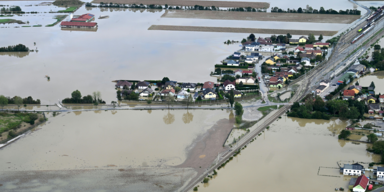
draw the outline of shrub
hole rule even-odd
[[[29,114],[29,119],[30,119],[29,123],[32,125],[34,125],[35,120],[39,119],[38,118],[38,115],[34,113],[30,113],[32,114]]]
[[[235,119],[237,124],[240,124],[242,120],[241,116],[236,116],[236,118]]]
[[[198,191],[198,188],[196,187],[194,187],[193,191]]]
[[[209,182],[209,178],[204,178],[203,183],[208,183]]]
[[[8,133],[8,137],[6,138],[11,139],[17,136],[16,132],[12,130],[13,131],[9,131]]]

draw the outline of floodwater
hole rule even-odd
[[[371,86],[370,85],[372,81],[373,81],[375,85],[375,93],[377,94],[379,93],[384,94],[384,86],[381,85],[384,83],[384,72],[382,71],[380,71],[373,74],[364,76],[364,77],[358,79],[359,85],[365,87]]]
[[[212,191],[263,191],[267,192],[284,191],[308,191],[317,192],[332,191],[337,187],[347,187],[350,177],[339,175],[337,162],[343,163],[379,161],[380,157],[367,152],[366,150],[367,144],[356,145],[345,141],[338,141],[337,134],[347,126],[348,122],[337,119],[328,120],[309,120],[305,119],[291,118],[285,116],[276,121],[260,136],[228,164],[224,168],[219,170],[217,176],[207,184],[204,185],[200,184],[199,191],[207,192]]]
[[[162,167],[179,165],[185,161],[187,153],[194,140],[199,138],[221,119],[228,119],[229,114],[225,111],[218,110],[214,111],[210,110],[188,111],[184,110],[168,111],[155,110],[151,111],[107,111],[62,113],[55,117],[49,117],[49,121],[43,126],[39,126],[38,130],[0,150],[0,171],[23,171],[46,170],[68,170],[114,168]]]
[[[129,9],[112,9],[86,8],[82,6],[74,15],[89,13],[95,14],[99,26],[97,32],[81,31],[62,31],[58,25],[53,27],[13,28],[13,27],[0,30],[0,35],[8,37],[1,40],[0,47],[22,43],[32,49],[38,49],[40,52],[33,52],[26,55],[0,54],[0,71],[1,81],[0,86],[1,94],[12,97],[16,95],[23,97],[32,96],[41,100],[43,104],[52,104],[67,97],[75,90],[79,90],[83,96],[90,94],[95,91],[101,91],[102,99],[109,103],[117,99],[113,81],[118,79],[141,80],[157,80],[165,77],[182,82],[196,82],[215,81],[214,77],[209,76],[210,72],[214,70],[214,65],[240,48],[240,44],[224,45],[224,40],[240,40],[250,34],[216,33],[161,31],[148,31],[149,27],[154,24],[174,24],[193,25],[199,22],[203,25],[218,25],[222,26],[235,25],[256,25],[261,28],[268,28],[289,27],[301,29],[306,28],[325,28],[340,29],[344,26],[302,23],[290,26],[268,22],[258,23],[250,23],[234,21],[221,21],[190,19],[178,19],[160,18],[165,11]],[[52,24],[54,14],[44,13],[35,15],[23,15],[23,20],[28,20],[32,24]],[[45,9],[47,13],[55,6],[34,6],[27,9]],[[41,2],[3,2],[2,4],[16,5],[21,3],[28,4],[36,4]],[[101,15],[109,15],[108,19],[97,19]],[[267,34],[254,34],[263,37],[270,36]],[[50,82],[46,80],[45,75],[51,76]]]

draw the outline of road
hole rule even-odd
[[[259,62],[255,64],[254,70],[257,74],[258,77],[255,77],[257,78],[259,77],[261,79],[258,79],[259,83],[259,89],[262,95],[262,97],[267,104],[269,104],[268,96],[268,92],[269,90],[265,83],[263,78],[262,77],[261,67],[262,63],[264,63],[267,57],[262,58]]]

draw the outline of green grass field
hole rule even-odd
[[[12,20],[13,19],[0,19],[0,23],[6,23]]]
[[[65,10],[60,10],[57,12],[65,13],[69,12],[73,12],[78,8],[76,7],[70,7]]]
[[[24,121],[25,122],[27,122],[31,119],[29,119],[29,114],[25,113],[10,114],[4,113],[0,113],[0,134],[2,134],[4,132],[8,131],[17,127]]]

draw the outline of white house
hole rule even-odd
[[[203,91],[204,99],[216,99],[216,94],[213,90],[213,89],[208,88]]]
[[[245,45],[245,51],[255,51],[259,49],[259,46],[257,45],[247,44],[249,45]]]
[[[384,95],[380,95],[379,98],[380,103],[384,103]]]
[[[248,57],[245,61],[246,63],[251,64],[253,63],[253,60],[249,58]]]
[[[304,61],[304,66],[312,66],[310,62],[310,59],[306,57],[303,57],[301,60],[302,64]]]
[[[353,164],[345,164],[343,170],[343,175],[355,175],[359,176],[361,175],[364,168],[363,166],[357,163]]]
[[[260,52],[273,52],[274,50],[274,46],[270,46],[266,45],[268,46],[261,46],[259,49]]]
[[[377,180],[379,180],[384,181],[384,167],[378,167],[377,170],[376,177],[377,175]]]
[[[227,63],[228,66],[239,66],[239,62],[232,60],[228,60]]]
[[[255,78],[251,77],[247,78],[240,78],[236,79],[236,84],[241,84],[239,83],[248,84],[254,84],[255,82]]]
[[[241,53],[239,52],[234,52],[233,56],[236,57],[240,57]]]
[[[187,99],[190,94],[191,93],[186,92],[188,91],[182,90],[177,94],[177,99]]]
[[[234,74],[235,76],[239,75],[241,78],[242,74],[242,70],[239,69],[235,71]]]
[[[181,86],[182,90],[183,90],[187,91],[188,89],[192,92],[194,92],[196,88],[196,84],[192,83],[182,83]]]
[[[229,90],[235,90],[235,82],[232,82],[228,80],[226,80],[223,84],[224,90],[228,91]]]
[[[149,82],[141,81],[142,82],[138,82],[137,85],[138,89],[139,89],[143,90],[148,88],[149,84]]]

